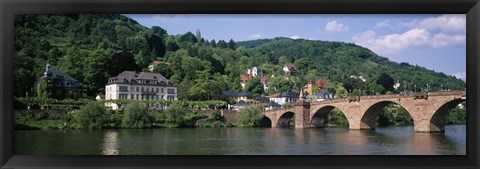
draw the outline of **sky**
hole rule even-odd
[[[286,37],[294,39],[303,39],[329,41],[338,41],[352,43],[365,47],[380,55],[396,62],[405,62],[449,75],[465,80],[466,76],[466,18],[465,14],[445,15],[422,14],[418,15],[386,15],[370,14],[356,15],[350,14],[346,15],[304,14],[231,14],[227,15],[205,14],[123,14],[147,27],[158,26],[167,30],[168,34],[175,35],[190,32],[195,33],[198,28],[203,38],[210,40],[230,40],[241,41],[280,37]]]

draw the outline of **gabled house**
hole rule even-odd
[[[267,77],[263,77],[260,79],[262,84],[263,84],[264,91],[267,91],[269,86],[269,78]]]
[[[286,63],[284,66],[283,71],[286,73],[284,74],[289,74],[297,72],[297,69],[295,65],[291,63]]]
[[[316,93],[312,94],[311,97],[316,101],[322,101],[334,99],[334,94],[322,89],[323,90],[320,90]]]
[[[256,67],[253,67],[247,70],[247,74],[251,76],[249,77],[255,77],[260,75],[261,77],[263,74],[262,69],[258,67],[254,66]]]
[[[240,77],[240,81],[242,88],[246,88],[245,87],[248,81],[251,77],[249,74],[241,74]]]
[[[299,99],[300,94],[296,92],[286,91],[288,92],[283,92],[271,95],[269,100],[277,103],[281,105],[285,104],[286,103],[290,103],[297,102]]]

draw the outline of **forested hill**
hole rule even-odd
[[[370,51],[357,45],[338,42],[331,42],[300,40],[285,38],[267,39],[243,42],[205,39],[199,30],[194,33],[189,32],[179,35],[170,35],[161,25],[150,28],[146,28],[130,18],[120,15],[16,15],[15,20],[14,50],[15,82],[15,97],[22,97],[34,94],[33,85],[36,79],[44,73],[46,62],[81,82],[80,93],[82,97],[92,97],[103,92],[108,79],[125,70],[147,71],[148,64],[156,60],[162,63],[152,71],[160,73],[174,82],[179,88],[179,98],[193,100],[218,99],[223,90],[241,91],[246,90],[255,94],[270,94],[290,90],[297,90],[309,81],[323,78],[329,81],[328,87],[334,92],[357,89],[362,91],[391,92],[400,92],[391,88],[391,81],[406,81],[406,87],[412,90],[415,83],[419,90],[428,83],[430,87],[439,89],[442,84],[444,88],[461,89],[465,88],[465,83],[450,76],[405,63],[399,64],[378,56]],[[245,74],[247,69],[254,66],[260,67],[264,70],[263,75],[270,77],[270,88],[264,92],[258,78],[250,79],[245,90],[240,87],[239,74]],[[295,63],[300,72],[286,79],[282,70],[284,63]],[[365,83],[353,77],[364,76]]]
[[[330,80],[341,82],[353,75],[354,76],[361,76],[365,78],[368,84],[377,80],[381,73],[385,73],[392,77],[395,82],[400,82],[400,84],[413,91],[416,83],[418,92],[428,84],[431,90],[446,89],[454,89],[459,90],[465,88],[465,82],[454,77],[440,72],[434,72],[423,67],[406,63],[399,63],[391,61],[387,58],[379,56],[368,49],[351,43],[337,42],[317,41],[301,39],[293,39],[280,37],[272,39],[266,39],[238,42],[236,45],[246,47],[250,53],[260,53],[268,56],[274,60],[278,59],[281,63],[288,62],[294,63],[303,75],[309,76],[314,74],[318,74]]]

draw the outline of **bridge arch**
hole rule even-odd
[[[286,111],[288,112],[284,112],[278,119],[276,123],[276,126],[279,127],[290,127],[290,122],[292,118],[295,118],[295,113],[291,111]]]
[[[414,120],[412,113],[408,110],[409,109],[398,102],[390,100],[382,100],[375,103],[368,107],[364,113],[362,115],[360,121],[360,129],[375,129],[375,127],[377,119],[384,108],[389,105],[393,104],[401,107],[405,109],[412,120],[413,122]]]
[[[322,107],[321,107],[317,110],[311,113],[313,113],[313,114],[311,118],[311,125],[314,127],[325,127],[325,123],[328,123],[328,115],[336,108],[339,110],[340,110],[341,114],[347,119],[347,123],[349,124],[348,119],[344,112],[340,109],[336,107],[331,105],[327,105]]]
[[[260,122],[260,127],[272,127],[272,121],[269,117],[265,116],[263,116]]]
[[[454,99],[447,102],[442,105],[437,109],[435,111],[432,116],[430,120],[430,124],[429,126],[430,132],[442,132],[446,129],[445,128],[446,119],[452,109],[453,109],[458,105],[463,102],[465,101],[461,99]]]

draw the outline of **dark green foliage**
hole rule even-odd
[[[237,126],[244,127],[257,127],[261,125],[261,121],[263,117],[263,116],[261,113],[262,110],[260,108],[254,107],[247,107],[238,112],[237,122]]]
[[[165,77],[165,78],[170,79],[170,78],[173,74],[173,70],[171,68],[169,64],[162,63],[158,64],[158,65],[154,67],[153,72],[158,73],[159,73]]]
[[[376,83],[382,85],[386,92],[387,91],[392,91],[394,90],[393,86],[394,84],[394,80],[391,76],[386,73],[382,73],[378,78],[376,82]]]
[[[391,104],[382,109],[382,111],[378,116],[376,123],[377,126],[382,126],[380,127],[389,126],[400,126],[413,125],[413,120],[408,112],[403,107],[393,104]]]
[[[261,82],[259,77],[256,77],[249,79],[246,85],[245,89],[249,92],[255,96],[258,96],[265,93],[264,91],[263,84]]]
[[[190,32],[185,33],[187,34],[182,35],[179,39],[180,42],[189,42],[193,43],[197,42],[197,40],[194,34]]]
[[[148,112],[148,108],[146,104],[138,102],[132,102],[128,104],[127,103],[125,110],[124,116],[122,122],[122,127],[125,128],[148,128],[152,126],[152,118],[149,116]]]
[[[170,105],[165,111],[165,126],[168,127],[180,127],[184,125],[185,125],[184,117],[187,113],[187,110],[184,108],[180,106],[174,105]]]
[[[96,129],[101,128],[104,122],[104,115],[106,111],[105,107],[99,103],[97,102],[90,102],[78,110],[78,114],[76,118],[76,122],[80,125],[80,128],[87,129]]]

